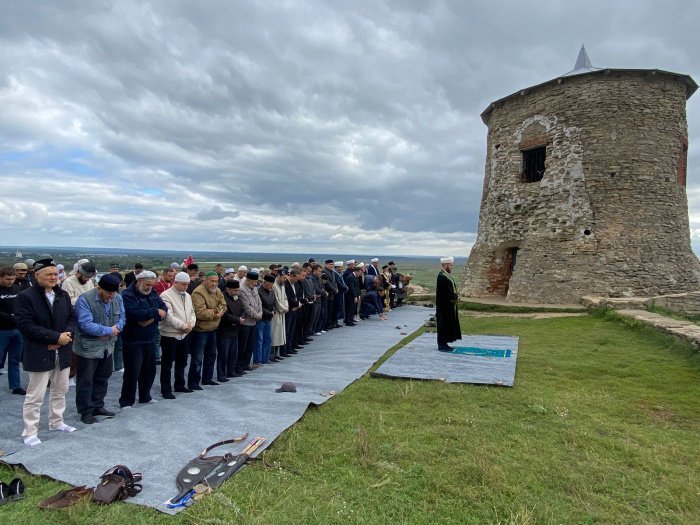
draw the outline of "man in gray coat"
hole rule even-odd
[[[96,415],[112,417],[116,414],[104,408],[104,401],[113,367],[112,355],[117,338],[125,325],[125,314],[122,298],[118,293],[120,279],[113,274],[109,273],[102,276],[98,283],[98,287],[81,294],[75,305],[77,321],[77,328],[73,351],[77,357],[76,404],[83,423],[90,424],[97,422]]]

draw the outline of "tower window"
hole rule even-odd
[[[541,181],[545,171],[546,146],[542,146],[522,151],[523,161],[523,166],[521,176],[521,182],[526,183],[532,183]]]

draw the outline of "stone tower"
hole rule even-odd
[[[686,190],[687,134],[686,101],[698,87],[690,76],[656,70],[593,68],[583,46],[572,72],[493,102],[480,116],[488,128],[486,165],[477,238],[463,276],[462,296],[503,296],[513,301],[551,303],[578,302],[582,295],[594,294],[612,297],[661,295],[700,289],[700,264],[691,250]]]

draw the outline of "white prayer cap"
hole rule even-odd
[[[178,272],[175,277],[174,280],[175,282],[186,283],[190,284],[190,276],[185,272]],[[144,273],[146,272],[141,272]]]
[[[172,262],[170,266],[171,269],[175,269],[176,270],[180,268],[180,265],[176,262]]]
[[[440,259],[441,264],[452,263],[454,263],[454,258],[452,257],[444,257]]]
[[[358,268],[362,268],[365,267],[365,263],[364,262],[360,262],[357,266]]]
[[[240,267],[239,265],[238,271],[248,271],[248,270],[247,266],[243,265],[241,265]]]
[[[379,259],[377,258],[372,258],[370,262],[372,263],[379,262]]]
[[[351,260],[347,260],[345,264],[347,264],[345,265],[355,264],[356,261],[353,259],[349,259]]]
[[[233,273],[236,271],[232,268],[227,268],[224,273],[224,275],[232,273]]]
[[[291,266],[292,269],[297,269],[301,268],[301,264],[298,262],[293,262]]]
[[[156,276],[154,272],[147,270],[145,270],[135,276],[137,280],[146,279],[156,279]]]
[[[336,261],[335,263],[334,261],[334,266],[337,267],[341,267],[343,266],[343,262],[341,261]]]

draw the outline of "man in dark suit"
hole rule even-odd
[[[135,263],[133,270],[127,273],[124,277],[124,282],[127,287],[131,285],[137,278],[140,273],[143,272],[144,268],[142,263]]]
[[[356,267],[350,272],[348,274],[346,269],[345,283],[348,289],[345,294],[345,313],[344,322],[346,326],[355,326],[354,317],[361,292],[359,276],[362,272],[361,268]]]
[[[68,389],[73,337],[76,329],[76,319],[69,295],[58,286],[58,271],[53,259],[42,259],[34,263],[33,267],[36,284],[16,296],[14,313],[16,324],[24,339],[23,352],[23,367],[29,374],[29,382],[23,408],[24,430],[22,434],[26,446],[36,446],[42,442],[38,437],[38,427],[40,419],[40,411],[49,381],[51,385],[49,400],[49,428],[56,431],[67,432],[75,432],[75,428],[66,424],[63,420],[65,408],[65,396]]]

